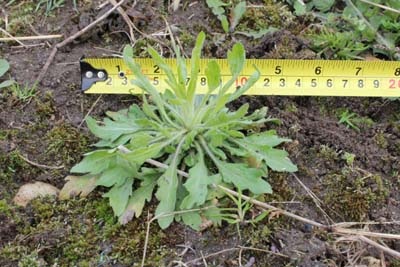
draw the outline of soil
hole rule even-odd
[[[25,208],[17,207],[11,201],[19,187],[27,182],[42,181],[61,188],[70,168],[81,159],[82,154],[92,149],[89,145],[96,140],[82,122],[90,109],[92,117],[103,117],[108,110],[117,111],[141,100],[137,97],[128,95],[85,95],[80,92],[79,60],[83,55],[92,57],[111,56],[121,52],[122,47],[129,42],[128,29],[120,15],[115,12],[89,32],[58,52],[45,78],[36,88],[36,95],[28,101],[23,101],[7,89],[0,92],[0,266],[140,266],[146,230],[146,215],[123,226],[119,225],[98,190],[87,198],[62,201],[49,197],[36,199]],[[231,105],[232,109],[247,102],[253,110],[264,106],[269,107],[269,115],[282,121],[279,125],[268,125],[280,134],[293,140],[284,147],[300,170],[295,174],[321,201],[320,208],[292,174],[271,173],[269,178],[275,193],[267,199],[279,206],[307,218],[325,223],[349,221],[376,221],[382,224],[368,225],[369,230],[388,233],[400,233],[399,224],[384,224],[400,220],[400,101],[380,98],[361,98],[249,96],[241,98]],[[276,214],[270,216],[257,224],[229,225],[209,228],[202,232],[196,232],[176,223],[165,232],[152,224],[146,266],[182,266],[186,262],[191,266],[297,266],[308,267],[349,266],[349,259],[359,253],[358,263],[366,262],[369,258],[381,259],[380,251],[356,242],[351,245],[339,241],[331,234]],[[165,18],[189,55],[197,33],[202,29],[209,37],[205,46],[205,57],[225,57],[227,49],[236,41],[244,43],[249,58],[287,58],[314,59],[318,56],[308,48],[307,41],[301,34],[308,22],[287,16],[286,21],[272,20],[279,12],[290,13],[289,8],[273,1],[252,1],[256,4],[268,6],[272,24],[277,24],[281,30],[258,39],[254,39],[235,34],[225,35],[218,21],[203,1],[181,1],[183,6],[174,12],[168,5],[169,1],[142,1],[133,7],[130,0],[124,7],[137,27],[152,38],[136,32],[135,52],[139,57],[147,56],[144,48],[149,44],[164,52],[164,56],[170,56],[169,39],[165,34]],[[13,35],[34,35],[33,30],[45,34],[62,34],[66,37],[84,27],[108,10],[110,6],[98,8],[102,1],[81,1],[75,10],[71,2],[45,16],[43,10],[29,15],[29,1],[21,1],[18,8],[6,5],[1,14],[12,19],[25,16],[31,25],[15,23]],[[11,66],[10,76],[22,85],[33,85],[56,41],[48,40],[35,47],[24,48],[15,43],[0,43],[0,57],[8,59]],[[359,131],[338,123],[338,116],[346,109],[357,114]],[[400,261],[385,255],[386,266],[400,266]],[[400,241],[387,241],[387,247],[400,251]],[[61,168],[49,169],[32,165],[20,156],[40,164]],[[154,207],[148,207],[143,214],[154,212]],[[349,153],[354,154],[354,160],[349,159]]]

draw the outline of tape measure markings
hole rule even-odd
[[[344,61],[308,60],[248,59],[240,76],[230,90],[234,90],[238,86],[243,85],[254,71],[253,64],[262,72],[259,81],[246,93],[257,95],[302,95],[365,96],[400,97],[400,62],[388,61]],[[80,61],[89,64],[95,69],[105,70],[107,74],[107,79],[93,82],[85,93],[112,93],[116,94],[141,93],[141,90],[131,85],[131,80],[134,78],[122,58],[86,58]],[[164,80],[166,76],[162,71],[151,59],[134,59],[142,66],[142,70],[156,88],[160,89],[168,87]],[[207,82],[204,71],[210,59],[201,59],[200,64],[200,73],[198,81],[198,93],[204,93],[207,89]],[[231,76],[227,60],[223,59],[215,59],[221,68],[221,78],[223,83],[229,80]],[[174,67],[176,63],[174,59],[166,59],[167,64]],[[188,73],[190,73],[190,61],[187,60]],[[82,72],[82,83],[86,76]]]

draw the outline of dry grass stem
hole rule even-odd
[[[96,106],[100,99],[101,99],[102,95],[100,95],[92,105],[84,117],[81,122],[78,126],[78,129],[80,129],[85,121],[86,119],[90,114],[93,110],[95,106]]]
[[[40,35],[38,36],[30,36],[14,37],[14,36],[7,38],[0,38],[0,42],[13,41],[15,41],[23,45],[20,41],[30,41],[41,40],[56,39],[61,38],[64,36],[62,35]],[[0,30],[1,30],[3,31],[4,30],[0,28]]]
[[[131,43],[132,45],[135,41],[135,37],[133,31],[134,24],[133,23],[122,7],[118,7],[117,10],[120,14],[126,23],[129,29],[129,34]],[[118,5],[116,4],[118,3],[114,0],[107,0],[114,6]],[[133,8],[136,4],[136,0],[133,4]]]
[[[316,206],[322,213],[326,219],[329,223],[333,223],[333,221],[330,217],[321,206],[325,204],[312,192],[312,190],[307,187],[298,177],[298,176],[293,173],[291,174],[302,187],[311,198]]]
[[[45,169],[49,169],[54,170],[63,169],[64,167],[64,165],[56,166],[50,166],[37,163],[30,160],[26,157],[25,157],[20,154],[19,153],[19,157],[29,164],[39,168]]]
[[[382,9],[383,9],[393,12],[400,14],[400,11],[390,7],[377,3],[372,2],[367,0],[359,0],[362,2],[378,7]]]
[[[21,45],[22,46],[26,47],[24,43],[23,43],[15,37],[2,28],[0,26],[0,31],[4,33],[6,35],[10,37],[8,38],[0,38],[1,39],[7,39],[15,41]]]

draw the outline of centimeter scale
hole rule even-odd
[[[242,74],[238,77],[230,90],[232,91],[246,83],[248,78],[255,70],[254,65],[261,73],[260,78],[252,88],[245,93],[251,95],[332,96],[400,97],[400,62],[392,61],[354,61],[332,60],[281,60],[259,59],[247,59]],[[132,85],[131,82],[135,77],[121,58],[83,58],[80,63],[81,67],[82,91],[92,94],[141,94],[142,90]],[[166,76],[158,66],[150,58],[139,58],[134,60],[141,66],[143,72],[155,87],[161,91],[168,87],[165,81]],[[201,59],[200,72],[198,77],[197,94],[205,94],[208,88],[207,81],[204,71],[210,59]],[[222,84],[231,78],[228,64],[226,59],[215,59],[221,68]],[[176,66],[176,59],[165,59],[170,66]],[[190,74],[190,60],[187,60],[187,67]]]

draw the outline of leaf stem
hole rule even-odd
[[[198,138],[201,144],[206,152],[210,157],[215,164],[216,165],[218,166],[219,162],[219,161],[214,154],[209,148],[205,140],[202,135],[199,135]]]

